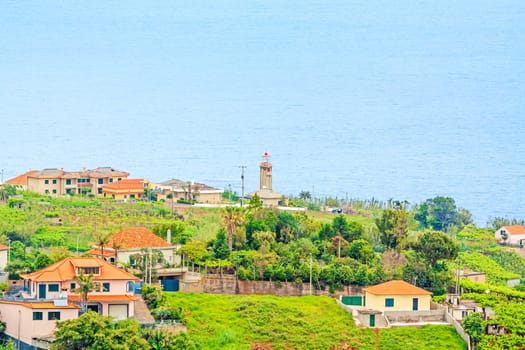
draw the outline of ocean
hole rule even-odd
[[[194,1],[101,1],[79,2],[4,1],[0,3],[0,164],[5,180],[27,170],[55,167],[71,170],[108,166],[131,172],[131,176],[161,181],[173,178],[196,181],[241,192],[241,166],[246,166],[246,193],[258,189],[258,165],[264,152],[270,153],[273,166],[273,189],[289,196],[307,190],[317,197],[397,199],[416,204],[438,195],[453,197],[458,205],[471,211],[478,226],[495,216],[525,219],[525,2],[518,0],[488,1],[356,1],[198,0]]]

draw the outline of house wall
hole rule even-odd
[[[525,243],[525,234],[511,234],[507,232],[508,238],[505,242],[505,243],[513,245],[520,245],[521,241],[523,240],[524,245]],[[503,240],[501,236],[501,232],[503,229],[502,227],[495,232],[495,239],[499,242],[503,242]]]
[[[221,203],[222,201],[222,190],[221,192],[215,193],[210,193],[200,192],[196,197],[197,202],[202,203],[210,203],[214,204]]]
[[[63,195],[62,191],[63,187],[62,183],[63,179],[57,177],[43,178],[38,178],[28,177],[28,186],[27,184],[28,191],[52,195]],[[53,182],[55,179],[56,183],[54,185]],[[48,184],[45,183],[46,179],[48,182]],[[45,193],[47,189],[48,193]],[[52,192],[55,191],[55,193]]]
[[[0,271],[4,271],[8,261],[8,254],[9,250],[5,249],[7,250],[0,250]]]
[[[144,190],[111,190],[105,189],[107,190],[103,190],[103,192],[102,196],[107,198],[111,198],[117,200],[125,200],[142,198],[144,195]],[[133,194],[134,198],[131,198]]]
[[[422,294],[420,295],[376,295],[366,292],[365,306],[374,309],[385,311],[412,311],[412,306],[413,298],[418,298],[418,310],[430,310],[430,306],[431,296]],[[394,307],[385,307],[385,299],[392,298],[394,299]]]
[[[71,291],[71,283],[75,283],[75,289],[79,285],[73,281],[66,281],[62,282],[30,283],[31,291],[28,293],[37,299],[39,290],[39,285],[46,284],[46,299],[59,299],[61,296],[61,291],[66,290],[68,295],[69,294],[77,295],[78,294]],[[109,282],[110,284],[110,288],[109,292],[91,292],[90,295],[133,295],[134,293],[127,292],[127,284],[132,280],[101,280],[95,279],[95,282],[102,284],[102,283]],[[59,292],[49,292],[49,284],[59,284]],[[28,284],[26,281],[26,287]]]
[[[52,320],[48,320],[48,312],[60,312],[60,321],[69,320],[74,319],[78,317],[78,309],[62,308],[48,308],[40,309],[36,308],[32,309],[19,304],[11,303],[4,303],[0,302],[0,319],[6,323],[6,328],[5,333],[12,337],[28,344],[32,344],[32,338],[35,337],[47,336],[51,334],[56,330],[55,325],[56,321]],[[39,311],[43,313],[43,320],[33,321],[33,311]]]
[[[172,247],[160,247],[156,248],[154,247],[151,249],[157,249],[161,251],[163,255],[166,262],[171,265],[179,265],[181,262],[181,256],[176,254],[177,248],[179,246],[174,246]],[[118,250],[118,262],[122,264],[126,263],[130,263],[130,256],[137,254],[141,254],[141,249],[132,249],[128,250]]]

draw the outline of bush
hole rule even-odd
[[[142,296],[146,304],[150,310],[158,308],[164,301],[165,300],[160,287],[156,286],[144,285],[142,287]]]

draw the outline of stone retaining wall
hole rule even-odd
[[[238,280],[235,276],[227,275],[204,275],[200,281],[196,282],[180,282],[180,291],[187,292],[202,292],[214,294],[255,294],[266,295],[289,296],[321,295],[339,298],[340,295],[361,295],[360,288],[349,287],[342,291],[337,291],[333,294],[329,293],[328,288],[321,290],[317,289],[313,285],[310,294],[310,283],[275,282],[265,281],[246,281]]]

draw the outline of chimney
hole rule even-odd
[[[166,239],[169,244],[171,245],[171,229],[168,229],[167,232],[167,239]]]

